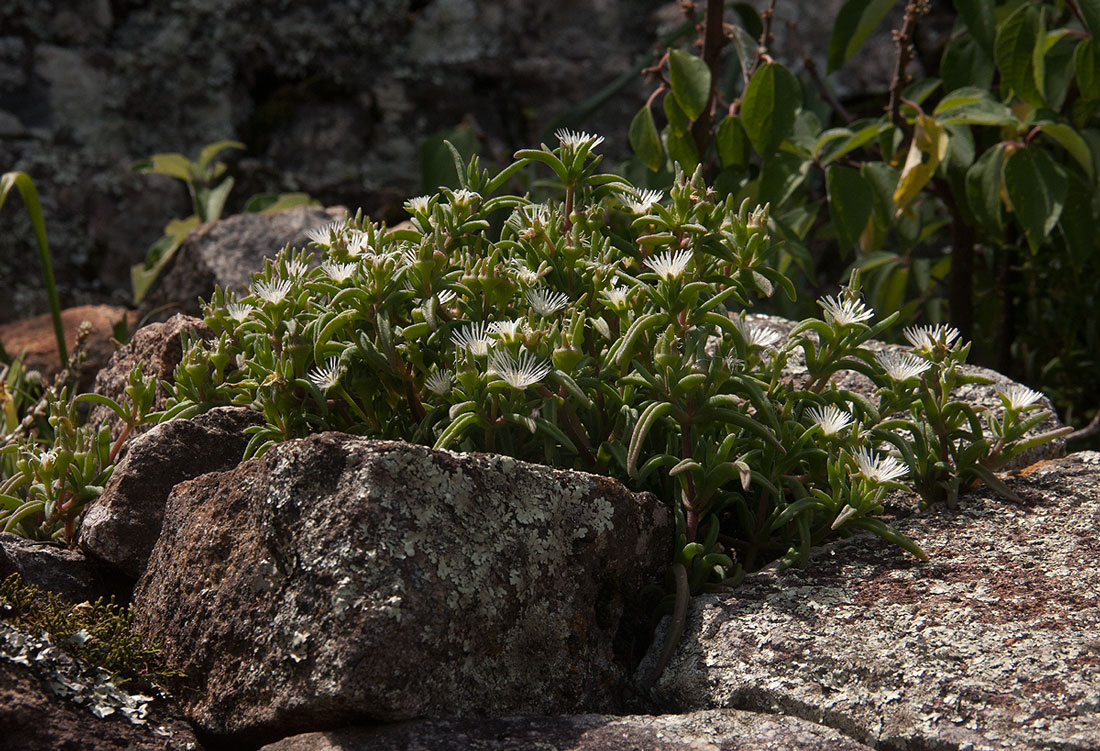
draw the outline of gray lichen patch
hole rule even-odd
[[[985,491],[963,497],[958,511],[937,510],[905,519],[896,525],[931,555],[923,564],[871,536],[856,537],[819,550],[807,569],[754,573],[732,597],[700,597],[692,606],[686,640],[657,688],[662,703],[679,708],[726,707],[788,713],[832,727],[879,748],[1097,748],[1100,744],[1100,547],[1095,542],[1100,523],[1100,454],[1085,452],[1039,465],[1010,483],[1025,504],[1005,503]]]
[[[397,720],[413,717],[616,709],[627,679],[611,647],[624,606],[661,573],[671,554],[672,520],[668,509],[650,494],[634,494],[608,479],[538,466],[499,456],[454,453],[329,433],[283,444],[230,472],[209,475],[178,485],[167,505],[163,532],[134,598],[141,629],[165,639],[167,657],[190,674],[188,711],[211,733],[260,736],[320,722]]]

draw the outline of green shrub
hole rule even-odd
[[[267,418],[253,433],[247,454],[259,455],[275,443],[329,429],[463,450],[495,451],[539,462],[615,476],[674,502],[679,526],[678,563],[687,569],[692,590],[737,577],[737,560],[749,569],[782,555],[785,565],[805,561],[809,548],[833,534],[866,528],[923,557],[919,548],[877,518],[889,488],[913,487],[929,502],[954,499],[961,484],[981,480],[1010,493],[990,472],[1028,445],[1020,437],[1043,417],[1030,390],[1005,394],[1005,416],[982,415],[949,397],[954,385],[976,381],[958,370],[968,349],[948,326],[909,329],[914,352],[903,357],[876,356],[861,345],[897,318],[896,313],[871,326],[872,311],[860,301],[857,277],[839,296],[819,300],[824,318],[802,321],[786,344],[740,315],[754,298],[794,288],[772,265],[778,249],[769,232],[768,210],[716,198],[699,175],[679,174],[668,198],[596,170],[598,137],[562,131],[558,148],[518,151],[516,162],[494,177],[454,155],[463,187],[408,201],[413,228],[390,231],[361,217],[314,232],[314,246],[323,252],[319,268],[309,252],[283,249],[240,298],[218,289],[204,313],[214,339],[190,341],[175,375],[168,415],[190,416],[219,404],[249,405]],[[560,184],[562,199],[538,203],[518,195],[496,195],[511,175],[532,162],[548,166]],[[866,373],[878,386],[870,399],[829,385],[829,376],[844,368]],[[805,356],[809,380],[801,387],[782,374],[795,352]]]
[[[630,125],[630,139],[639,161],[651,170],[651,187],[663,187],[673,160],[689,170],[701,162],[714,174],[719,194],[771,205],[773,225],[787,243],[782,268],[801,269],[810,290],[838,279],[838,262],[864,271],[869,302],[880,311],[901,311],[901,321],[949,322],[978,344],[977,359],[1013,377],[1042,386],[1071,422],[1086,422],[1100,392],[1100,332],[1094,311],[1100,292],[1100,57],[1100,8],[1093,2],[958,0],[957,19],[934,76],[910,83],[906,77],[917,26],[929,3],[848,0],[837,17],[829,53],[830,73],[852,57],[892,8],[905,6],[904,24],[896,32],[898,58],[892,81],[883,81],[885,96],[854,115],[836,99],[808,57],[800,77],[769,55],[770,13],[759,18],[741,3],[722,34],[724,2],[711,0],[701,21],[701,52],[673,49],[656,69],[658,118],[648,103]]]

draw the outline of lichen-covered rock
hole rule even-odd
[[[24,584],[32,584],[40,589],[55,593],[74,603],[93,602],[101,597],[118,596],[129,596],[129,588],[116,581],[97,561],[90,561],[79,551],[70,550],[55,542],[31,541],[10,533],[0,532],[0,580],[17,573]]]
[[[410,749],[475,749],[479,751],[626,751],[786,751],[869,751],[869,747],[854,741],[829,728],[795,718],[732,710],[716,710],[664,716],[612,716],[590,715],[552,717],[515,717],[500,719],[423,720],[378,727],[361,727],[293,736],[263,747],[260,751],[406,751]]]
[[[153,411],[165,409],[169,395],[162,382],[171,382],[173,372],[182,359],[182,334],[197,338],[209,338],[214,335],[201,319],[176,314],[167,322],[144,326],[135,333],[129,342],[112,356],[107,365],[96,377],[95,392],[108,397],[127,408],[130,403],[125,391],[134,365],[141,364],[144,377],[154,378],[159,384],[152,407]],[[112,440],[117,440],[125,424],[113,411],[98,404],[89,415],[88,422],[95,425],[105,422],[110,425]],[[144,424],[136,427],[129,437],[128,441],[152,428],[153,424]]]
[[[955,398],[980,410],[989,409],[999,418],[1003,417],[1004,407],[997,393],[1017,383],[994,370],[972,365],[964,365],[963,372],[969,375],[976,375],[990,380],[989,384],[969,384],[957,386],[953,394]],[[1004,471],[1018,470],[1040,461],[1065,456],[1066,442],[1064,436],[1025,450],[1003,467]],[[840,388],[867,395],[874,392],[873,382],[863,374],[843,369],[830,379]],[[798,323],[776,316],[752,314],[745,317],[752,324],[776,331],[785,341]],[[1052,414],[1032,429],[1027,436],[1034,436],[1064,427],[1048,398],[1044,395],[1038,403]],[[795,349],[783,372],[792,379],[800,382],[808,380],[802,349]],[[906,352],[908,348],[881,342],[877,340],[870,340],[863,345],[872,351]]]
[[[240,463],[250,436],[244,432],[247,427],[264,423],[260,413],[241,407],[218,407],[189,420],[177,419],[158,425],[132,441],[126,455],[116,467],[101,496],[89,503],[79,529],[79,544],[84,551],[134,579],[138,578],[160,533],[165,503],[172,488],[178,483],[206,473],[230,469]]]
[[[269,214],[258,213],[242,214],[207,224],[193,231],[177,252],[166,271],[143,301],[140,310],[143,315],[158,316],[168,309],[192,316],[201,316],[200,298],[208,301],[216,285],[246,294],[252,274],[263,270],[265,258],[272,258],[284,246],[303,248],[309,243],[307,231],[343,219],[348,213],[343,207],[323,208],[311,206],[302,206]]]
[[[104,673],[74,660],[45,639],[19,630],[0,620],[0,745],[7,751],[119,751],[202,751],[193,733],[165,699],[125,691],[112,683]]]
[[[189,675],[179,694],[189,716],[205,733],[257,740],[347,724],[465,715],[542,714],[617,710],[627,677],[613,647],[623,608],[664,571],[671,556],[673,525],[670,511],[651,494],[634,494],[609,478],[547,468],[496,455],[456,454],[403,443],[372,441],[337,433],[324,433],[274,446],[264,457],[177,485],[168,501],[162,532],[135,592],[135,622],[142,633],[164,639],[166,660]]]
[[[1007,481],[1024,502],[1011,505],[983,491],[964,496],[957,511],[943,509],[898,521],[895,526],[931,555],[924,563],[872,535],[863,535],[817,550],[807,568],[753,573],[733,595],[699,597],[692,603],[685,638],[655,691],[663,711],[722,707],[785,713],[824,724],[875,747],[951,749],[1100,749],[1100,501],[1100,453],[1084,452],[1037,465],[1024,475]],[[656,657],[651,651],[640,669],[644,675]]]

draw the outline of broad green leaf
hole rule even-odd
[[[234,184],[233,177],[227,177],[224,181],[212,189],[196,191],[196,195],[202,195],[202,200],[199,207],[202,211],[200,218],[204,221],[217,221],[221,216],[225,202]]]
[[[720,160],[724,168],[740,168],[745,166],[749,163],[750,153],[750,144],[739,116],[727,116],[720,124],[716,136],[716,144]]]
[[[944,48],[940,69],[944,90],[949,92],[956,89],[973,85],[987,89],[992,85],[995,69],[991,53],[985,50],[974,38],[963,37],[950,41]]]
[[[245,144],[237,141],[228,140],[210,144],[206,146],[201,150],[197,164],[198,169],[200,173],[205,173],[210,166],[216,156],[225,149],[246,150]]]
[[[994,12],[994,0],[954,0],[956,9],[974,40],[992,57],[996,32],[996,22]]]
[[[983,89],[968,86],[954,90],[942,99],[934,111],[937,121],[943,124],[970,124],[1000,126],[1016,125],[1017,121],[1011,110],[1003,104],[995,100],[989,92]]]
[[[657,171],[664,162],[664,152],[651,110],[647,103],[634,117],[629,128],[629,141],[634,152],[650,171]]]
[[[1002,78],[1002,84],[1013,91],[1022,101],[1036,108],[1044,106],[1043,98],[1037,88],[1033,53],[1039,41],[1040,25],[1039,12],[1032,4],[1024,4],[1013,13],[999,28],[995,44],[995,59]]]
[[[181,246],[189,233],[201,223],[197,216],[193,215],[185,219],[172,219],[166,226],[164,235],[149,248],[147,261],[131,266],[131,285],[135,304],[139,303],[144,297],[153,283]]]
[[[1038,127],[1044,134],[1062,146],[1082,167],[1086,174],[1091,178],[1093,174],[1093,168],[1092,155],[1086,142],[1075,129],[1067,125],[1056,123],[1042,123]]]
[[[262,193],[250,197],[243,208],[243,213],[272,213],[300,206],[317,206],[321,204],[306,193],[300,192],[278,194]]]
[[[1032,50],[1032,73],[1035,85],[1044,106],[1048,105],[1045,88],[1045,55],[1047,50],[1046,39],[1046,7],[1039,6],[1037,17],[1038,27],[1035,44]]]
[[[682,167],[684,171],[690,173],[694,171],[699,162],[697,148],[693,137],[688,131],[674,129],[670,127],[666,129],[666,148],[671,159]]]
[[[796,78],[784,67],[776,63],[767,63],[758,69],[747,87],[741,109],[744,128],[756,150],[763,156],[769,156],[790,135],[794,127],[797,111],[801,103],[801,88]]]
[[[758,39],[754,37],[739,25],[733,24],[730,39],[733,45],[740,65],[743,84],[747,86],[748,77],[756,58],[758,43]]]
[[[690,129],[691,123],[691,119],[680,105],[677,97],[665,95],[663,105],[669,127],[678,131],[686,132]]]
[[[1023,148],[1015,151],[1007,158],[1004,168],[1005,187],[1018,221],[1024,230],[1032,253],[1036,252],[1057,223],[1062,212],[1068,187],[1067,177],[1044,151],[1034,148]]]
[[[1076,77],[1081,94],[1085,99],[1100,100],[1100,43],[1095,38],[1079,42],[1075,54]]]
[[[781,207],[785,207],[788,201],[805,182],[813,162],[798,155],[782,152],[775,154],[766,161],[760,175],[760,192],[759,199],[761,203],[772,203],[773,213]]]
[[[133,167],[134,171],[170,176],[190,183],[195,177],[192,164],[184,155],[177,153],[161,153],[153,155],[148,159],[137,162]]]
[[[705,61],[689,52],[676,49],[669,53],[669,69],[672,92],[681,107],[691,120],[697,119],[705,109],[709,101],[711,86],[711,73]]]
[[[1002,169],[1005,144],[999,144],[988,150],[966,171],[966,196],[969,207],[979,225],[986,231],[995,236],[999,237],[1003,231],[1000,190],[1002,181]]]
[[[973,135],[970,128],[960,124],[948,124],[944,126],[948,133],[948,149],[944,161],[944,167],[951,166],[963,169],[969,168],[974,161],[976,149]]]
[[[906,161],[902,169],[899,182],[893,196],[899,214],[905,211],[924,187],[931,179],[947,152],[949,141],[947,130],[931,117],[920,115],[917,120]]]
[[[1077,0],[1078,7],[1084,19],[1093,40],[1100,39],[1100,0]]]
[[[830,74],[841,67],[862,45],[886,15],[896,5],[896,0],[847,0],[837,15],[829,48],[827,70]]]
[[[893,195],[899,182],[899,171],[895,168],[882,162],[867,162],[861,169],[861,174],[871,187],[874,200],[874,216],[876,224],[884,230],[890,226],[896,213],[896,206],[893,200]]]
[[[844,246],[853,247],[859,245],[859,239],[867,224],[873,208],[873,197],[871,188],[856,169],[836,165],[832,165],[826,169],[826,184],[830,215],[839,240]]]
[[[1084,268],[1100,246],[1100,219],[1097,215],[1093,197],[1097,186],[1086,181],[1078,175],[1071,172],[1068,177],[1070,182],[1064,207],[1059,224],[1073,263],[1079,268]]]
[[[422,192],[434,192],[441,187],[459,188],[464,176],[459,177],[450,148],[446,145],[448,141],[455,146],[464,158],[468,159],[477,151],[478,145],[476,134],[471,126],[463,124],[457,127],[436,133],[424,140],[419,148],[421,186]]]

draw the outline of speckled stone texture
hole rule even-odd
[[[991,383],[960,385],[954,390],[954,397],[981,410],[990,409],[999,418],[1003,416],[1004,409],[998,393],[1016,382],[997,372],[983,367],[965,365],[963,373],[987,378]],[[1066,440],[1062,437],[1025,450],[1000,469],[1007,471],[1022,469],[1039,461],[1064,456],[1066,451]],[[874,383],[861,373],[845,370],[835,374],[830,381],[840,388],[866,395],[874,393]],[[785,341],[798,322],[775,316],[751,314],[745,317],[750,324],[773,330],[781,335],[781,341]],[[1039,403],[1052,415],[1034,427],[1027,435],[1035,436],[1064,426],[1047,397],[1043,396]],[[802,349],[796,349],[783,372],[794,380],[808,380]],[[863,345],[874,352],[908,352],[910,348],[871,340]]]
[[[131,371],[136,364],[141,364],[145,377],[151,377],[160,382],[171,381],[173,372],[183,357],[182,334],[198,338],[209,338],[214,335],[201,319],[176,314],[167,322],[148,325],[138,330],[127,344],[116,352],[96,377],[95,392],[106,396],[125,406],[130,406],[125,392]],[[96,404],[88,418],[90,424],[109,423],[113,440],[117,440],[125,424],[110,408]],[[163,383],[157,388],[152,410],[165,409],[169,395]],[[152,429],[153,425],[149,423],[135,427],[127,440],[131,441],[138,435]]]
[[[0,0],[0,166],[31,173],[42,197],[62,300],[128,303],[131,265],[141,261],[170,218],[190,215],[191,203],[179,180],[134,173],[131,165],[158,152],[183,152],[193,159],[206,144],[230,138],[247,143],[248,152],[226,152],[236,181],[225,214],[239,213],[246,199],[257,192],[304,191],[326,204],[344,204],[393,223],[405,218],[402,201],[436,185],[421,186],[419,147],[429,136],[467,121],[479,135],[482,156],[498,162],[545,139],[554,121],[652,54],[662,34],[651,13],[669,0],[246,0]],[[40,275],[24,269],[34,238],[22,209],[8,206],[0,213],[0,236],[13,239],[0,247],[0,321],[46,310]],[[583,121],[563,122],[608,136],[602,151],[611,163],[629,153],[625,128],[653,88],[640,75]]]
[[[78,603],[114,596],[128,600],[130,587],[118,582],[97,561],[89,560],[80,552],[68,549],[59,543],[51,541],[33,541],[5,532],[0,532],[0,580],[17,573],[23,582],[54,593],[71,602]]]
[[[263,271],[265,259],[274,257],[287,243],[296,248],[306,248],[309,242],[308,231],[346,218],[347,210],[342,207],[323,208],[314,206],[302,206],[269,214],[255,213],[238,215],[204,225],[191,233],[141,304],[139,312],[153,320],[163,320],[176,312],[191,316],[201,316],[200,298],[208,301],[216,285],[242,295],[247,293],[252,274]]]
[[[180,482],[210,472],[231,469],[240,463],[251,435],[245,432],[246,427],[264,424],[262,414],[244,407],[218,407],[190,419],[176,419],[156,426],[133,440],[125,456],[115,468],[101,495],[89,503],[80,524],[78,539],[80,547],[91,556],[130,578],[131,583],[138,578],[160,533],[165,503],[173,487]]]
[[[671,554],[673,523],[669,510],[650,494],[633,494],[611,479],[538,466],[495,455],[457,454],[401,443],[372,441],[337,433],[324,433],[276,446],[263,457],[177,485],[167,504],[162,532],[134,594],[137,628],[165,640],[165,658],[190,676],[177,693],[189,715],[204,732],[237,740],[266,740],[327,727],[431,717],[616,711],[627,677],[612,645],[625,604],[663,573]]]
[[[126,691],[111,683],[103,673],[74,660],[44,638],[22,632],[0,620],[0,748],[9,751],[202,751],[193,733],[167,700]]]
[[[789,714],[827,725],[876,748],[975,751],[986,749],[1100,749],[1100,453],[1083,452],[1037,465],[1009,482],[1024,504],[1009,504],[984,491],[963,496],[958,510],[937,509],[896,523],[932,556],[924,564],[876,537],[863,535],[816,550],[809,568],[785,571],[765,570],[749,576],[733,596],[703,596],[692,602],[685,638],[655,691],[662,711],[725,707]],[[653,650],[639,670],[652,667]]]
[[[294,736],[263,747],[260,751],[406,751],[436,749],[460,749],[468,751],[706,751],[870,751],[868,747],[823,726],[793,718],[732,710],[717,710],[665,716],[611,716],[589,715],[558,717],[517,717],[494,720],[427,720],[374,728],[353,728]]]

